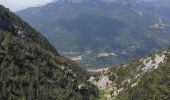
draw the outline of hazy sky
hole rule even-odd
[[[9,8],[13,11],[17,11],[28,7],[32,7],[40,5],[44,5],[45,4],[54,1],[52,0],[0,0],[0,4],[4,5],[5,7]]]

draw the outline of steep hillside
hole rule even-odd
[[[140,2],[140,0],[57,0],[59,1],[48,4],[44,6],[26,9],[16,13],[38,30],[44,34],[48,39],[59,51],[61,53],[71,59],[86,65],[90,67],[100,67],[109,66],[125,61],[130,58],[141,56],[149,53],[154,50],[159,49],[166,46],[170,43],[170,35],[168,31],[170,30],[169,25],[170,21],[169,21],[163,16],[159,14],[155,14],[155,10],[150,8],[143,3]]]
[[[98,92],[97,88],[93,85],[88,82],[89,75],[87,71],[81,68],[75,63],[59,55],[53,46],[42,36],[36,31],[23,21],[17,16],[7,9],[0,5],[0,99],[3,100],[69,100],[90,100],[90,99],[94,100],[97,98]]]
[[[100,99],[103,100],[131,100],[169,100],[170,98],[170,83],[169,85],[170,78],[169,80],[170,72],[170,66],[169,68],[170,62],[170,47],[166,49],[159,52],[156,52],[150,55],[146,56],[142,58],[131,60],[123,64],[116,66],[112,68],[100,70],[98,75],[90,78],[90,81],[97,86],[100,90]]]

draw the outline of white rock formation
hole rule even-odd
[[[82,56],[77,56],[73,57],[69,57],[71,60],[76,61],[82,61]]]
[[[160,63],[164,62],[165,56],[166,55],[159,56],[161,55],[156,55],[155,59],[153,60],[150,58],[144,59],[143,63],[144,65],[145,66],[141,69],[145,72],[146,72],[153,68],[156,69],[157,69]],[[149,60],[149,61],[148,62],[148,60]]]
[[[96,56],[98,57],[102,57],[113,56],[117,56],[117,54],[113,53],[100,53]]]
[[[103,75],[99,77],[99,81],[96,81],[94,77],[92,77],[88,80],[99,88],[102,89],[103,89],[111,85],[112,81],[110,81],[108,76],[107,75]]]

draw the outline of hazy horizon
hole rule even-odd
[[[55,0],[35,0],[37,1],[33,0],[23,0],[25,1],[21,0],[0,0],[0,4],[4,5],[6,7],[15,12],[21,10],[31,7],[36,7],[42,5],[44,5],[53,1]],[[145,1],[154,1],[152,0],[142,0]]]
[[[31,7],[36,7],[37,6],[44,5],[53,1],[54,0],[0,0],[0,4],[1,4],[6,7],[15,12],[21,10]]]

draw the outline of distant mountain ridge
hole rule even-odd
[[[169,12],[170,7],[169,4],[170,6],[170,1],[168,0],[156,0],[152,1],[151,2],[147,4],[145,4],[151,7],[152,8],[154,8],[155,12],[160,14],[168,18],[170,17],[170,10]]]
[[[59,1],[48,4],[44,6],[34,8],[30,8],[16,13],[17,14],[46,36],[51,43],[57,48],[59,52],[65,55],[66,57],[71,58],[76,61],[89,67],[100,67],[109,66],[125,61],[130,58],[142,56],[149,53],[167,46],[170,42],[169,40],[170,36],[168,32],[169,30],[169,24],[170,20],[167,16],[166,18],[159,13],[155,13],[155,11],[152,7],[145,5],[144,1],[136,0],[112,0],[103,0],[77,0],[73,2],[69,0],[59,0]],[[104,54],[109,54],[113,53],[117,55],[99,56],[97,55]],[[78,57],[80,59],[74,59]],[[113,3],[108,3],[108,1],[111,2]]]

